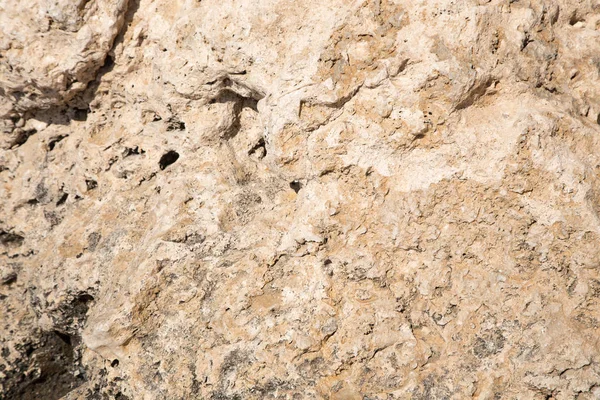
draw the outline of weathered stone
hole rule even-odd
[[[464,399],[596,399],[600,394],[600,246],[600,84],[600,3],[595,0],[335,1],[131,0],[0,0],[0,398],[129,399]]]

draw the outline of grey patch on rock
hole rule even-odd
[[[0,244],[1,244],[8,247],[18,247],[22,245],[24,241],[25,238],[22,236],[13,232],[11,232],[5,231],[0,229]]]
[[[451,393],[447,386],[444,383],[445,377],[429,375],[423,381],[421,386],[413,392],[412,399],[417,400],[449,400],[451,397]]]
[[[54,400],[58,399],[85,382],[85,377],[82,373],[74,374],[77,370],[73,345],[69,336],[56,332],[46,332],[39,339],[26,344],[22,348],[21,358],[17,362],[14,369],[8,372],[5,382],[5,398],[10,399],[34,400],[43,399]]]
[[[504,347],[506,340],[499,329],[492,332],[482,336],[478,336],[473,347],[473,354],[479,358],[485,358],[496,354],[500,352]]]
[[[101,239],[101,235],[97,232],[92,232],[88,237],[88,245],[87,247],[88,251],[93,252],[95,251],[97,246]]]

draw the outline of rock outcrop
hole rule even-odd
[[[600,399],[600,2],[596,0],[368,0],[343,1],[123,0],[0,0],[0,398],[13,399],[494,399]]]

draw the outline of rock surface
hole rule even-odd
[[[357,0],[351,1],[217,0],[0,0],[0,399],[36,399],[588,399],[600,399],[600,0]]]

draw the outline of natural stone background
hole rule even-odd
[[[600,391],[600,0],[0,0],[0,399],[266,399],[599,399]]]

